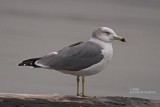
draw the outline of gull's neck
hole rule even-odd
[[[104,49],[108,48],[112,48],[112,43],[110,42],[105,42],[95,38],[91,37],[89,41],[91,41],[97,44]]]

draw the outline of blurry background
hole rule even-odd
[[[75,42],[88,40],[91,36],[92,31],[98,27],[103,26],[107,26],[115,30],[117,34],[122,35],[126,38],[127,42],[123,43],[115,40],[113,44],[114,52],[113,58],[107,69],[100,73],[86,78],[86,92],[88,95],[107,96],[120,96],[139,97],[156,99],[160,99],[160,45],[160,0],[0,0],[0,92],[15,93],[51,94],[57,93],[62,94],[70,94],[74,95],[76,92],[76,78],[70,75],[66,75],[56,71],[41,69],[30,69],[26,67],[17,67],[16,65],[23,60],[26,59],[47,54],[52,51],[56,51]],[[130,90],[137,88],[142,91],[153,91],[157,93],[139,94],[131,94]]]

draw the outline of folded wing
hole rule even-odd
[[[37,66],[46,67],[50,69],[61,70],[74,71],[78,71],[89,67],[93,65],[98,63],[99,62],[103,59],[103,54],[102,56],[101,50],[102,48],[98,45],[90,41],[86,42],[79,42],[71,45],[57,52],[57,54],[50,54],[48,55],[43,57],[36,61],[36,63],[35,63]]]

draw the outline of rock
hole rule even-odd
[[[61,95],[57,94],[49,95],[42,95],[24,94],[6,93],[0,93],[0,107],[160,107],[160,100],[153,100],[138,98],[120,97],[109,97],[111,96],[103,97],[81,97],[69,95]]]

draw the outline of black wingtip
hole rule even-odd
[[[20,63],[16,66],[25,66],[23,62],[21,63]]]
[[[27,66],[36,67],[40,67],[36,65],[35,66],[35,62],[41,58],[30,58],[32,59],[25,60],[18,64],[18,66]]]

